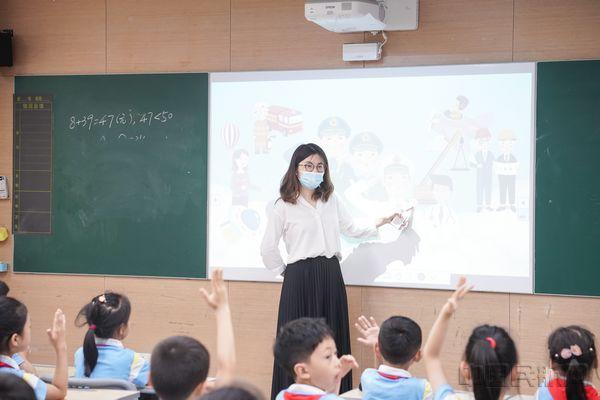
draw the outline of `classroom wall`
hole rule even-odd
[[[328,32],[303,20],[303,0],[78,0],[3,0],[0,4],[0,28],[14,28],[14,68],[0,68],[0,173],[12,179],[12,108],[13,76],[19,74],[62,74],[227,71],[361,67],[341,61],[341,43],[377,40],[370,33],[341,35]],[[600,3],[596,0],[421,0],[418,31],[390,33],[382,62],[365,63],[363,67],[579,59],[600,59]],[[128,345],[141,352],[149,352],[156,341],[171,334],[188,334],[198,337],[214,352],[215,346],[213,316],[198,294],[198,288],[207,285],[203,281],[92,276],[9,274],[1,278],[10,282],[13,294],[26,302],[32,315],[33,340],[32,358],[35,362],[52,363],[53,357],[44,332],[56,307],[62,307],[72,321],[80,307],[94,295],[106,289],[122,291],[130,296],[134,308]],[[467,299],[454,319],[448,337],[444,360],[451,381],[458,382],[457,364],[470,330],[480,323],[489,322],[506,326],[518,343],[524,371],[546,365],[545,338],[555,326],[583,322],[600,335],[600,299],[482,293],[475,293]],[[272,283],[229,282],[229,288],[237,341],[240,375],[257,384],[268,394],[272,364],[270,349],[274,337],[280,285]],[[392,314],[404,314],[419,320],[426,335],[449,292],[442,291],[357,287],[348,287],[350,316],[372,315],[381,320]],[[359,347],[353,331],[354,353],[362,367],[373,366],[374,358],[370,350]],[[0,225],[10,226],[11,201],[0,201]],[[69,325],[69,346],[73,351],[81,342],[84,331]],[[12,261],[12,240],[0,244],[0,260]],[[530,385],[522,384],[522,393],[534,392]],[[414,372],[424,374],[423,365],[418,365]]]

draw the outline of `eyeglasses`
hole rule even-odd
[[[313,172],[315,168],[315,166],[313,163],[307,162],[308,163],[300,164],[298,165],[303,167],[305,171],[309,172]],[[325,168],[325,165],[322,163],[320,163],[316,165],[316,168],[317,172],[324,172]]]

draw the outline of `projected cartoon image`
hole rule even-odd
[[[335,194],[360,224],[391,213],[411,210],[413,220],[403,233],[389,225],[381,228],[378,239],[360,240],[342,237],[342,270],[347,284],[447,287],[458,274],[483,277],[479,289],[492,290],[497,284],[486,283],[492,276],[499,282],[514,279],[517,290],[528,291],[531,279],[531,217],[532,69],[503,72],[473,72],[433,74],[425,68],[414,68],[410,74],[396,76],[345,72],[334,78],[313,77],[319,72],[279,74],[275,78],[263,79],[264,74],[240,74],[248,79],[228,79],[229,74],[216,74],[211,85],[211,139],[209,181],[209,265],[232,271],[230,277],[241,279],[264,279],[266,273],[260,255],[260,245],[270,207],[278,195],[280,181],[295,147],[301,143],[314,142],[322,146],[328,156]]]

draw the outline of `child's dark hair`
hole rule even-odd
[[[8,354],[10,350],[10,341],[13,335],[16,334],[22,335],[27,319],[28,312],[26,306],[19,301],[13,298],[5,296],[1,296],[0,299],[0,353],[4,354]]]
[[[422,341],[422,334],[421,329],[417,323],[409,318],[401,316],[393,316],[384,321],[380,328],[378,339],[379,349],[382,357],[390,363],[397,365],[405,364],[411,360],[420,349]]]
[[[506,330],[500,327],[488,325],[482,325],[474,329],[469,338],[466,348],[464,358],[468,364],[470,369],[474,395],[476,400],[499,400],[501,392],[518,360],[517,350],[514,342]]]
[[[250,384],[241,382],[237,382],[229,385],[224,386],[212,391],[201,397],[202,400],[265,400],[265,398],[258,388]]]
[[[84,363],[85,369],[84,373],[86,377],[90,376],[96,366],[98,358],[98,351],[95,340],[95,337],[107,339],[114,337],[122,325],[127,325],[130,317],[131,310],[131,306],[127,297],[117,293],[107,292],[93,298],[90,303],[86,304],[79,312],[76,318],[76,326],[81,327],[88,324],[88,330],[85,335],[83,347]]]
[[[7,296],[10,290],[9,286],[3,281],[0,281],[0,296]]]
[[[208,374],[210,362],[210,357],[206,348],[196,339],[186,336],[174,336],[163,340],[155,346],[151,358],[151,382],[158,396],[163,400],[186,400],[197,386],[206,381]]]
[[[31,386],[23,379],[13,374],[0,374],[0,391],[2,400],[36,400],[35,392]]]
[[[318,345],[325,339],[329,337],[334,338],[333,333],[330,327],[326,323],[324,319],[310,318],[301,318],[289,322],[282,327],[276,339],[274,346],[274,356],[277,363],[293,377],[295,377],[294,366],[298,363],[307,361],[310,357]]]
[[[584,382],[592,370],[598,368],[598,359],[596,350],[595,339],[593,333],[582,327],[573,325],[556,329],[548,338],[548,347],[550,358],[553,364],[553,368],[561,371],[566,376],[566,394],[568,400],[577,400],[586,399],[585,383]]]

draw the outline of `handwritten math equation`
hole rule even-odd
[[[95,127],[101,127],[110,129],[115,128],[122,128],[126,126],[152,126],[152,124],[164,124],[173,119],[173,113],[166,110],[155,112],[150,111],[141,113],[130,110],[127,112],[122,112],[114,114],[109,114],[97,115],[92,113],[85,115],[71,115],[69,118],[69,130],[75,130],[86,129],[90,131]]]

